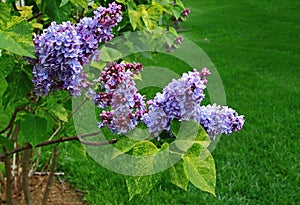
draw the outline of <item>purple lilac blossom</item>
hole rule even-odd
[[[203,91],[206,87],[207,81],[206,77],[211,74],[207,68],[203,68],[199,73],[197,70],[183,74],[181,78],[177,80],[174,80],[164,88],[162,93],[157,93],[154,99],[147,102],[149,105],[149,110],[141,119],[146,125],[150,134],[154,137],[158,136],[159,133],[164,130],[170,131],[170,123],[173,119],[182,120],[194,120],[204,127],[211,139],[214,140],[217,135],[222,134],[230,134],[234,131],[236,132],[242,129],[244,122],[244,116],[240,115],[234,110],[226,106],[220,106],[215,104],[204,106],[199,106],[204,97],[204,93]]]
[[[100,7],[94,13],[94,18],[84,17],[77,25],[73,25],[69,22],[64,22],[58,25],[54,22],[46,29],[44,30],[42,34],[34,37],[35,52],[37,59],[31,60],[34,65],[33,70],[33,82],[35,85],[35,91],[37,95],[49,95],[49,93],[60,89],[69,91],[72,96],[79,96],[82,89],[89,87],[92,84],[86,81],[87,77],[83,72],[83,65],[88,63],[92,59],[96,59],[99,54],[97,50],[99,42],[105,42],[112,39],[113,35],[111,33],[113,27],[117,25],[117,23],[121,21],[121,6],[115,3],[111,3],[108,8]]]
[[[145,98],[136,91],[138,91],[133,80],[133,75],[139,73],[142,69],[142,65],[138,63],[135,64],[125,63],[118,64],[114,62],[108,64],[108,65],[101,74],[98,81],[101,85],[102,89],[103,90],[91,99],[95,99],[95,103],[99,108],[104,109],[100,115],[99,127],[107,126],[111,131],[119,134],[123,134],[134,129],[146,111]]]
[[[85,81],[87,76],[83,74],[83,67],[78,59],[81,54],[80,46],[81,46],[80,38],[74,26],[69,22],[64,22],[58,25],[54,22],[52,22],[48,29],[44,30],[43,34],[34,38],[35,52],[37,59],[34,66],[33,71],[34,76],[33,81],[35,85],[35,92],[39,95],[48,95],[49,93],[58,89],[68,90],[72,96],[76,96],[80,95],[81,89],[88,85]]]
[[[113,38],[112,29],[122,20],[121,13],[122,15],[121,9],[121,5],[118,5],[114,2],[110,4],[108,8],[103,7],[99,7],[94,13],[94,18],[89,17],[85,17],[76,25],[76,29],[81,36],[81,40],[82,44],[81,45],[82,53],[81,60],[84,65],[89,62],[91,57],[97,59],[99,54],[100,53],[95,53],[98,47],[99,42],[107,42]]]
[[[245,120],[243,115],[239,115],[236,111],[231,108],[227,106],[222,106],[214,104],[212,105],[202,106],[198,106],[196,112],[194,112],[194,118],[198,123],[202,125],[212,140],[214,140],[217,135],[221,134],[225,134],[230,135],[233,131],[237,132],[237,131],[242,129]]]
[[[194,112],[196,107],[200,104],[204,97],[204,90],[206,87],[203,80],[201,79],[200,74],[195,68],[192,72],[184,73],[180,79],[176,80],[175,79],[170,83],[163,89],[162,93],[157,93],[154,99],[147,102],[149,105],[149,111],[142,118],[143,121],[147,126],[150,134],[154,136],[158,134],[159,130],[169,130],[170,123],[173,119],[184,120],[188,120],[192,118]]]

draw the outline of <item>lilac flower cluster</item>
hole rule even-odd
[[[99,7],[94,13],[94,18],[88,17],[84,17],[76,26],[76,31],[80,34],[81,38],[81,47],[82,53],[81,60],[83,64],[89,62],[89,57],[93,57],[97,58],[98,53],[95,53],[98,47],[99,42],[107,42],[113,38],[112,29],[122,20],[121,13],[122,15],[121,9],[121,5],[117,5],[114,1],[113,3],[109,4],[108,8],[103,7]]]
[[[149,110],[141,119],[146,125],[150,134],[155,137],[163,130],[170,131],[170,123],[173,119],[182,120],[194,120],[203,126],[212,140],[219,134],[229,134],[233,131],[237,131],[242,129],[244,122],[244,116],[239,116],[236,111],[226,106],[221,107],[216,105],[200,106],[200,104],[204,97],[204,90],[206,87],[207,81],[206,77],[211,74],[207,68],[203,68],[200,72],[194,69],[194,71],[183,74],[181,78],[177,80],[174,80],[165,87],[162,93],[157,93],[154,99],[147,102],[149,105]]]
[[[43,32],[43,34],[34,38],[35,52],[38,60],[34,60],[33,76],[33,82],[35,85],[35,92],[39,95],[48,95],[50,91],[54,91],[57,89],[68,90],[72,96],[77,96],[80,94],[82,88],[88,85],[85,80],[87,76],[83,74],[83,68],[79,58],[81,56],[81,52],[80,45],[81,47],[80,37],[77,32],[75,27],[68,21],[58,25],[53,21],[50,26]]]
[[[175,79],[170,83],[163,89],[162,93],[157,93],[154,99],[147,102],[149,105],[149,111],[141,118],[147,126],[149,131],[153,135],[157,135],[159,131],[165,130],[169,130],[170,122],[174,119],[183,120],[187,120],[191,119],[196,107],[200,104],[204,97],[204,89],[206,88],[205,84],[198,71],[194,69],[193,72],[189,72],[182,75],[181,79],[175,80]]]
[[[112,39],[113,35],[111,33],[112,29],[121,19],[121,6],[115,3],[111,3],[108,8],[100,7],[93,13],[95,14],[93,18],[83,18],[77,25],[73,25],[69,22],[64,22],[58,25],[54,22],[46,29],[44,30],[42,34],[34,37],[35,52],[37,59],[30,61],[34,64],[33,73],[34,76],[33,81],[37,95],[49,95],[49,93],[60,89],[69,91],[71,95],[76,96],[80,95],[82,89],[92,85],[86,81],[87,76],[83,72],[83,65],[88,63],[90,59],[96,56],[97,57],[98,42],[105,42]]]
[[[142,65],[138,63],[135,64],[125,63],[118,64],[112,61],[102,72],[98,81],[101,85],[101,90],[103,90],[92,97],[95,103],[99,108],[103,109],[100,118],[99,127],[103,127],[106,126],[114,132],[121,134],[123,134],[135,128],[138,122],[145,113],[146,109],[145,98],[137,92],[137,89],[133,80],[133,74],[138,74],[142,69]]]
[[[194,118],[198,123],[202,125],[212,140],[214,140],[217,135],[221,134],[225,134],[229,135],[233,131],[237,132],[237,131],[242,129],[244,122],[244,117],[243,115],[239,116],[237,112],[234,110],[226,106],[222,106],[214,104],[213,105],[201,106],[197,107],[197,109],[195,113]]]

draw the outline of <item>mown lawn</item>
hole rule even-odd
[[[61,156],[61,169],[69,174],[68,180],[78,189],[87,193],[85,198],[89,204],[223,204],[300,204],[300,165],[299,161],[300,145],[300,119],[300,86],[300,1],[289,0],[285,1],[274,0],[262,1],[255,0],[251,1],[237,0],[228,1],[206,0],[184,0],[185,4],[192,10],[188,21],[182,25],[188,30],[182,34],[188,39],[194,42],[206,52],[217,68],[222,78],[226,93],[227,104],[246,116],[246,121],[243,131],[228,137],[224,135],[213,153],[217,169],[217,178],[216,197],[197,189],[191,185],[188,192],[182,190],[169,183],[161,182],[145,199],[136,197],[128,203],[128,195],[124,177],[106,170],[91,160],[87,160],[79,155],[76,161],[64,160]]]

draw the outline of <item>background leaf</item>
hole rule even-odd
[[[64,105],[58,104],[55,105],[50,107],[49,110],[50,112],[54,114],[61,120],[65,122],[68,122],[68,114],[67,110],[62,106]]]
[[[51,19],[52,20],[57,22],[58,24],[64,21],[70,20],[68,16],[70,11],[70,7],[67,4],[60,8],[61,2],[60,0],[55,0],[47,1],[49,0],[44,0],[37,3],[37,4],[42,12],[48,15]]]
[[[21,70],[13,70],[6,78],[6,79],[8,86],[5,91],[2,97],[2,103],[5,109],[11,104],[14,104],[20,101],[24,101],[26,103],[29,101],[26,99],[24,99],[31,89],[33,84],[32,83],[25,72]]]
[[[43,141],[48,139],[49,135],[48,137],[46,133],[47,131],[47,120],[44,118],[39,117],[31,114],[25,114],[23,118],[20,125],[21,125],[21,131],[25,139],[26,140],[34,147],[39,143]]]
[[[2,135],[0,135],[0,143],[1,145],[6,147],[8,151],[11,151],[13,149],[13,145],[12,141],[11,141],[7,138]],[[2,146],[0,149],[0,154],[2,151]]]
[[[77,6],[79,6],[85,9],[88,9],[88,0],[70,0],[70,2],[73,2],[71,3]]]

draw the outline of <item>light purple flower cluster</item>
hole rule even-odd
[[[83,68],[79,58],[81,55],[81,46],[80,37],[77,32],[75,27],[69,22],[64,22],[58,25],[53,21],[50,26],[43,32],[43,34],[34,38],[35,52],[38,60],[34,60],[33,76],[33,82],[35,85],[35,92],[39,95],[48,95],[50,91],[54,91],[57,89],[68,90],[72,96],[78,96],[81,92],[82,88],[88,85],[85,81],[87,76],[83,74]]]
[[[242,129],[244,122],[244,116],[242,115],[239,116],[237,112],[227,106],[222,106],[214,104],[213,105],[201,106],[197,107],[194,117],[197,122],[202,125],[212,140],[214,140],[217,135],[221,134],[225,134],[230,135],[233,131],[237,132],[237,131]]]
[[[203,126],[212,140],[219,134],[229,134],[233,131],[237,131],[242,129],[244,122],[244,116],[239,116],[236,111],[226,106],[221,107],[217,105],[199,106],[204,97],[204,90],[206,87],[207,81],[206,77],[211,74],[207,68],[203,68],[200,72],[194,69],[194,71],[183,74],[181,78],[177,80],[174,80],[165,87],[162,93],[157,93],[153,100],[148,101],[149,109],[141,119],[146,125],[150,134],[154,137],[157,137],[159,133],[164,130],[170,131],[170,123],[174,118],[180,121],[185,120],[194,120]]]
[[[106,126],[114,132],[121,134],[123,134],[134,129],[146,111],[145,98],[136,91],[138,91],[135,85],[133,78],[133,74],[138,74],[142,69],[142,65],[139,63],[132,64],[128,63],[124,63],[118,64],[112,61],[102,72],[100,77],[98,81],[101,85],[101,90],[102,91],[91,97],[99,108],[103,109],[100,118],[99,127],[103,127]]]
[[[175,79],[170,83],[163,89],[162,93],[158,93],[153,100],[148,101],[149,107],[149,111],[141,118],[147,126],[149,131],[151,135],[157,135],[159,131],[165,130],[169,130],[170,123],[173,119],[184,120],[188,120],[192,118],[194,112],[196,107],[200,104],[204,97],[204,89],[206,88],[205,84],[198,71],[194,68],[193,72],[189,72],[182,75],[181,79],[175,80]]]
[[[121,9],[121,5],[117,5],[114,1],[113,3],[109,4],[108,8],[103,7],[99,7],[94,13],[94,18],[88,17],[84,17],[76,26],[76,31],[80,34],[81,38],[81,45],[82,53],[81,60],[84,64],[89,62],[91,56],[96,58],[99,53],[95,53],[98,47],[99,42],[107,42],[113,38],[112,29],[122,20],[121,13],[122,15]]]
[[[77,25],[73,25],[69,22],[64,22],[58,25],[54,22],[46,29],[44,30],[42,34],[34,37],[35,52],[37,59],[30,61],[34,64],[33,73],[34,76],[33,81],[37,95],[48,95],[49,93],[60,89],[69,91],[71,95],[76,96],[80,95],[82,89],[92,85],[86,81],[87,76],[83,72],[83,65],[88,63],[91,58],[98,54],[97,50],[99,42],[105,42],[112,39],[113,35],[111,33],[112,29],[121,19],[121,6],[115,3],[111,3],[108,8],[100,7],[93,13],[95,14],[93,18],[83,18]]]

